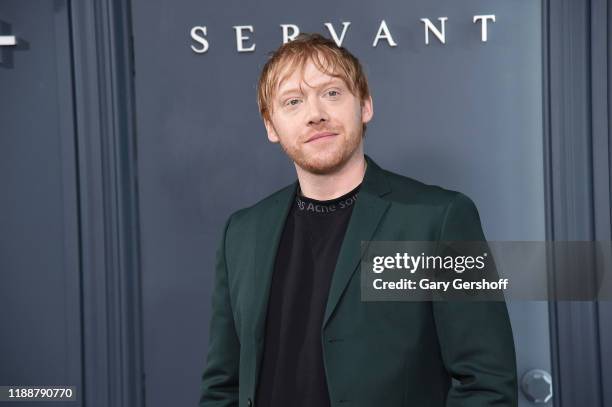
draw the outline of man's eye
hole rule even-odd
[[[326,93],[331,97],[335,97],[339,96],[340,93],[336,90],[330,90]]]
[[[286,103],[286,105],[290,106],[294,106],[298,104],[299,103],[299,99],[289,99]]]

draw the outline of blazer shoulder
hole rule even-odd
[[[484,240],[479,212],[473,200],[462,192],[444,188],[436,185],[429,185],[415,179],[387,171],[387,180],[390,185],[391,192],[383,198],[390,200],[399,207],[406,205],[417,205],[429,207],[437,213],[439,222],[439,237],[448,240]]]
[[[229,220],[232,228],[236,227],[240,229],[254,224],[255,221],[265,214],[266,211],[275,203],[280,199],[290,194],[295,186],[295,182],[284,187],[261,199],[252,205],[238,209],[230,215]]]
[[[389,182],[391,193],[387,195],[387,198],[395,202],[405,204],[412,204],[436,206],[444,206],[448,205],[457,199],[462,199],[466,198],[470,200],[467,196],[460,192],[442,187],[438,185],[428,184],[413,178],[399,174],[386,170],[384,170],[388,182]]]

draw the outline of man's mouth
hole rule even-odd
[[[328,137],[337,135],[337,133],[329,132],[318,132],[320,133],[316,133],[310,137],[307,141],[307,143],[315,140]]]

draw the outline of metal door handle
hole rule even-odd
[[[522,376],[521,387],[523,393],[527,399],[535,404],[546,404],[551,400],[553,395],[552,382],[552,378],[549,372],[541,369],[534,369],[527,372]]]

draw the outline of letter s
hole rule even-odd
[[[205,37],[207,34],[207,26],[195,26],[190,30],[191,38],[202,45],[202,48],[197,48],[193,45],[191,45],[191,49],[195,52],[200,54],[208,51],[209,45],[208,41]]]

